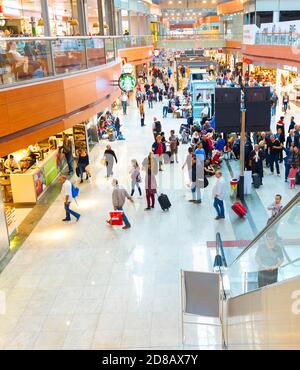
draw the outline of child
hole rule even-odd
[[[290,181],[290,187],[291,189],[295,189],[296,187],[296,176],[299,170],[296,166],[297,165],[293,164],[289,172],[289,176],[288,177]]]

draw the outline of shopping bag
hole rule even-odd
[[[106,166],[107,166],[107,162],[106,158],[102,158],[101,161],[101,165]]]
[[[115,226],[123,226],[123,212],[121,211],[113,211],[111,212],[110,213],[110,225]]]
[[[87,165],[85,168],[85,172],[91,177],[92,176],[92,172],[91,165]]]

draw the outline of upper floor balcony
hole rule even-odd
[[[44,79],[51,79],[77,73],[82,71],[91,70],[114,61],[120,56],[120,52],[129,49],[145,47],[153,45],[152,36],[135,36],[85,37],[77,36],[73,37],[27,38],[0,38],[0,89],[38,81]]]
[[[238,42],[241,46],[242,37],[243,37],[242,33],[238,34],[223,34],[218,31],[213,31],[201,31],[191,34],[172,35],[172,34],[160,37],[157,42],[157,47],[168,49],[182,50],[189,49],[199,49],[203,48],[212,49],[210,48],[217,49],[225,48],[228,46],[227,44],[233,41]]]
[[[262,33],[258,32],[256,35],[255,40],[255,44],[258,45],[264,45],[281,46],[296,47],[300,47],[300,33],[266,33],[262,32]]]
[[[269,62],[275,65],[281,65],[292,66],[300,68],[300,63],[299,59],[300,51],[300,33],[296,32],[283,32],[279,33],[275,32],[262,32],[258,31],[250,37],[245,36],[243,42],[242,51],[245,56],[251,60],[259,62]]]

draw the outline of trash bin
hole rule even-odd
[[[231,197],[236,198],[237,196],[237,192],[239,181],[238,179],[234,178],[235,179],[231,179],[230,183],[231,191]]]

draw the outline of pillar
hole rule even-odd
[[[43,20],[44,26],[44,35],[45,37],[49,37],[52,36],[51,33],[50,21],[49,12],[48,0],[41,0],[41,15]]]
[[[109,34],[112,35],[116,35],[115,18],[115,11],[114,0],[105,0],[105,7],[108,24],[109,30]]]
[[[104,28],[103,11],[103,0],[97,0],[98,10],[98,16],[99,30],[99,34],[103,36],[104,34]]]
[[[79,34],[83,36],[88,34],[87,27],[87,18],[85,8],[85,3],[84,5],[85,0],[77,0],[76,4],[77,6],[77,17],[79,25]]]
[[[273,23],[276,23],[280,21],[280,11],[274,11],[273,14]]]

